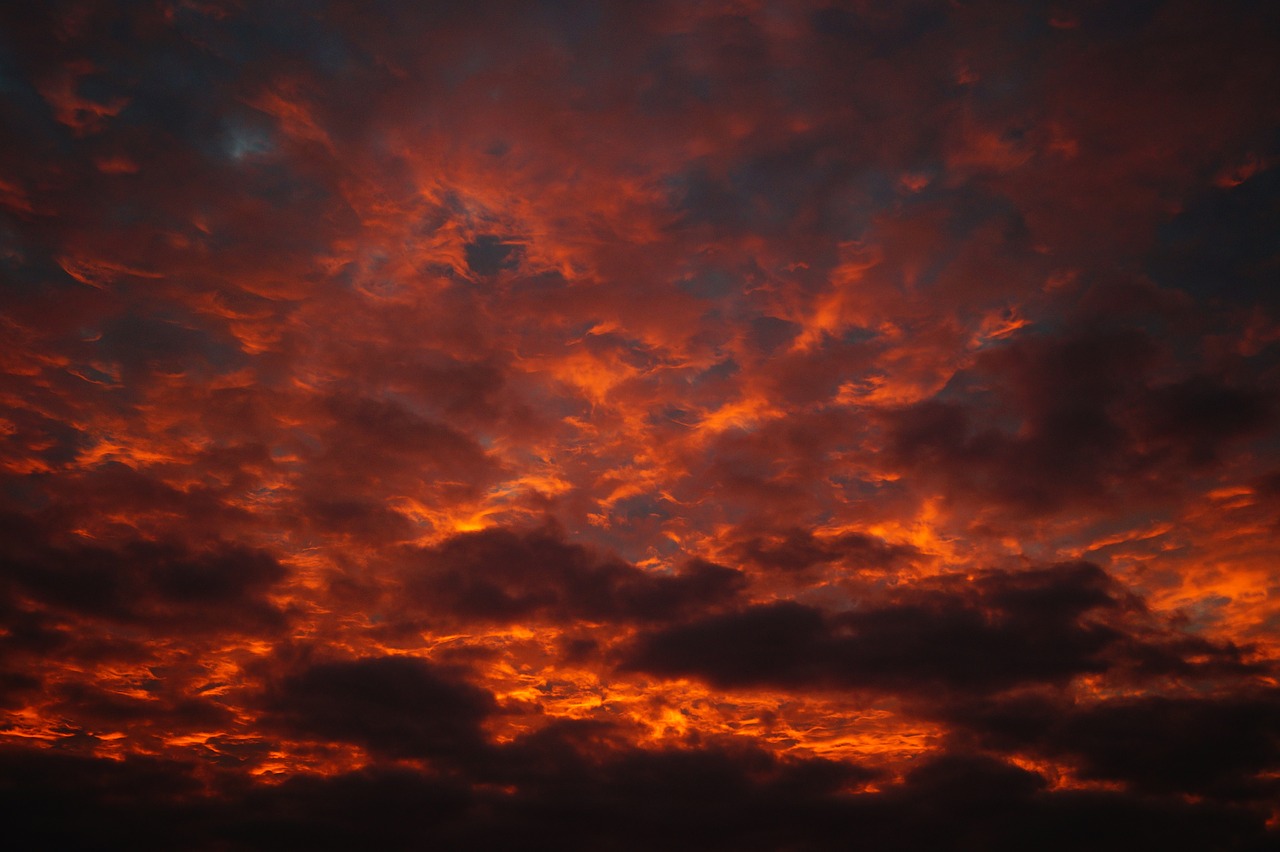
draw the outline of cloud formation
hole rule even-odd
[[[761,2],[324,3],[60,0],[0,13],[0,778],[7,825],[27,825],[58,848],[510,848],[537,842],[564,848],[814,849],[1033,848],[1264,849],[1277,843],[1280,470],[1280,304],[1276,302],[1280,11],[1253,2]]]

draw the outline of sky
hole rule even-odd
[[[1280,4],[1231,0],[863,0],[300,2],[54,0],[0,10],[0,815],[50,849],[929,849],[1262,850],[1280,846]]]

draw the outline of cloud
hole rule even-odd
[[[337,849],[364,842],[386,848],[433,844],[492,850],[545,839],[574,848],[646,849],[661,841],[676,849],[834,849],[854,837],[887,850],[931,848],[948,844],[1012,851],[1036,843],[1047,849],[1072,849],[1087,841],[1115,851],[1150,841],[1170,850],[1261,848],[1272,839],[1257,814],[1178,799],[1156,800],[1108,792],[1051,792],[1037,773],[1006,763],[961,752],[929,760],[881,793],[857,793],[866,776],[828,760],[781,760],[760,751],[712,747],[651,753],[624,750],[586,758],[576,773],[527,780],[516,788],[470,787],[462,777],[435,777],[404,767],[373,768],[331,776],[299,776],[268,787],[227,786],[203,797],[189,766],[139,757],[120,762],[30,752],[5,754],[6,769],[20,770],[26,782],[7,791],[5,809],[10,825],[36,828],[72,847],[108,838],[143,848],[188,838],[198,847],[229,843],[242,848],[278,848],[280,844]],[[46,804],[57,801],[105,821],[62,820]]]
[[[59,847],[558,848],[1261,848],[1275,844],[1276,705],[1280,322],[1275,299],[1280,6],[1159,0],[1130,3],[767,2],[319,3],[51,0],[0,9],[0,531],[0,808]]]
[[[885,570],[911,560],[919,552],[910,545],[890,544],[882,539],[863,533],[845,533],[832,538],[820,539],[807,529],[794,528],[769,536],[753,536],[735,545],[733,552],[738,557],[765,570],[796,571],[839,561],[856,570]]]
[[[702,560],[692,560],[672,574],[648,571],[568,541],[554,529],[518,530],[493,529],[456,536],[430,549],[406,554],[402,581],[410,603],[436,616],[503,624],[539,621],[562,623],[579,621],[620,622],[650,622],[671,620],[733,602],[746,585],[745,577],[734,569]]]
[[[881,600],[836,613],[791,601],[757,605],[642,633],[622,655],[622,668],[670,677],[693,676],[725,688],[858,689],[942,700],[946,693],[990,693],[1031,684],[1064,684],[1077,676],[1128,670],[1138,675],[1168,671],[1181,661],[1175,651],[1205,655],[1207,671],[1220,664],[1245,670],[1235,648],[1179,644],[1176,638],[1143,635],[1141,627],[1125,622],[1141,608],[1102,569],[1090,563],[1066,563],[1045,568],[1017,572],[987,571],[967,577],[942,577],[914,584]]]
[[[354,660],[318,663],[283,678],[268,698],[268,721],[297,735],[361,744],[379,755],[447,760],[470,756],[485,747],[480,725],[495,706],[491,695],[422,660],[406,657],[373,657]]]
[[[8,516],[4,538],[5,560],[2,577],[9,593],[24,595],[53,611],[137,626],[155,632],[174,630],[185,632],[241,630],[251,632],[275,632],[284,626],[284,614],[265,597],[270,588],[286,576],[286,569],[269,552],[217,540],[196,548],[177,541],[132,540],[113,546],[86,544],[55,545],[43,539],[39,526],[23,516]]]
[[[1074,703],[1041,698],[1006,699],[953,708],[953,721],[973,731],[987,745],[1004,750],[1029,752],[1068,762],[1082,778],[1122,783],[1129,789],[1148,794],[1180,794],[1201,796],[1226,802],[1269,801],[1277,792],[1273,774],[1280,761],[1280,751],[1277,747],[1276,691],[1260,686],[1246,686],[1226,695],[1133,696]]]
[[[1013,513],[1044,515],[1085,506],[1105,506],[1132,491],[1134,482],[1163,481],[1173,488],[1192,469],[1223,462],[1220,457],[1234,442],[1260,433],[1271,420],[1275,391],[1261,383],[1239,386],[1223,377],[1201,374],[1161,383],[1156,377],[1156,362],[1162,357],[1155,340],[1137,328],[1078,329],[1063,334],[1026,336],[981,352],[972,367],[951,379],[953,391],[885,414],[890,464],[942,485],[948,494],[975,493]]]
[[[504,270],[512,269],[519,265],[519,244],[505,241],[499,236],[484,233],[465,246],[465,258],[467,266],[477,275],[489,277],[497,275]]]

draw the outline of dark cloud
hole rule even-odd
[[[151,726],[162,726],[180,730],[223,730],[233,724],[233,713],[226,707],[203,696],[182,694],[157,677],[141,684],[140,694],[128,694],[84,683],[70,682],[48,689],[47,696],[59,712],[77,720],[83,732],[107,733],[124,728],[140,729]]]
[[[126,314],[104,323],[95,342],[85,354],[100,364],[115,365],[123,388],[138,389],[146,387],[152,374],[182,375],[195,382],[246,365],[244,355],[234,341],[221,334],[213,333],[193,318],[153,316]]]
[[[519,244],[503,240],[499,235],[483,234],[465,246],[465,261],[470,270],[480,276],[494,276],[504,271],[516,268],[519,264],[521,251]]]
[[[1113,478],[1128,472],[1133,462],[1124,433],[1110,408],[1135,383],[1142,362],[1150,358],[1151,343],[1141,334],[1100,331],[1069,338],[1049,337],[1020,341],[985,355],[979,362],[974,380],[994,389],[998,396],[976,397],[976,404],[948,399],[931,399],[890,416],[890,452],[896,464],[931,477],[945,477],[951,491],[974,490],[985,497],[1038,514],[1105,495]]]
[[[14,831],[51,847],[82,850],[109,848],[164,849],[176,844],[190,847],[203,841],[204,824],[187,805],[201,793],[201,785],[190,764],[136,755],[122,762],[48,750],[9,748],[0,751],[0,800],[4,823]]]
[[[1247,686],[1230,695],[1141,696],[1075,703],[1036,697],[1011,698],[952,708],[951,720],[974,732],[985,745],[999,749],[1032,753],[1067,762],[1084,779],[1124,783],[1129,789],[1151,794],[1182,794],[1209,797],[1227,802],[1268,801],[1276,795],[1275,769],[1280,765],[1280,718],[1275,690]]]
[[[1256,387],[1236,387],[1219,379],[1202,375],[1153,389],[1144,401],[1142,429],[1146,437],[1172,449],[1193,465],[1200,466],[1217,461],[1220,453],[1234,439],[1262,432],[1272,419],[1277,399],[1275,391]]]
[[[434,466],[445,476],[470,477],[483,474],[489,465],[483,449],[472,437],[449,426],[413,412],[407,405],[393,399],[377,399],[359,396],[338,396],[327,400],[326,411],[333,419],[332,430],[323,445],[331,449],[341,466],[363,472],[380,472],[400,465],[407,459]]]
[[[436,615],[506,624],[524,620],[577,621],[658,621],[671,620],[731,603],[747,583],[740,571],[695,558],[672,574],[646,570],[570,542],[553,530],[518,531],[494,529],[454,536],[437,547],[409,554],[402,580],[410,602]]]
[[[373,657],[355,660],[319,663],[282,679],[269,698],[268,705],[273,723],[296,736],[313,737],[359,744],[380,755],[448,761],[470,756],[484,749],[485,740],[479,726],[494,708],[493,696],[422,660],[409,657]]]
[[[880,849],[979,848],[991,850],[1095,848],[1120,851],[1149,843],[1168,850],[1261,850],[1276,838],[1263,826],[1264,813],[1172,798],[1143,798],[1112,792],[1050,792],[1039,774],[990,758],[958,752],[929,760],[878,793],[858,792],[869,774],[824,760],[785,760],[750,748],[711,746],[663,751],[610,750],[502,788],[470,785],[468,777],[434,777],[409,768],[377,767],[331,776],[299,776],[275,785],[256,787],[219,783],[204,796],[189,766],[139,757],[119,762],[11,749],[2,755],[6,777],[24,779],[7,787],[4,807],[7,826],[33,829],[62,848],[100,848],[103,842],[158,849],[179,841],[185,848],[350,848],[351,844],[413,849],[425,845],[470,849],[543,848],[642,850],[658,845],[675,849],[844,849],[852,838]],[[553,748],[574,748],[572,735]]]
[[[0,676],[0,709],[11,709],[15,708],[30,694],[37,690],[41,684],[41,680],[30,675],[14,672],[8,672]],[[7,641],[6,646],[12,646]]]
[[[1036,773],[987,757],[957,753],[925,763],[907,775],[907,784],[887,797],[885,811],[888,818],[876,826],[884,838],[883,849],[961,848],[1042,848],[1067,850],[1095,844],[1100,848],[1120,850],[1149,844],[1164,849],[1228,848],[1261,849],[1272,839],[1260,821],[1260,812],[1212,806],[1190,807],[1178,800],[1163,800],[1096,792],[1046,791],[1044,779]]]
[[[1275,402],[1275,390],[1256,381],[1240,386],[1218,377],[1196,375],[1165,384],[1156,380],[1156,363],[1167,356],[1147,333],[1137,328],[1105,328],[1029,337],[982,352],[972,369],[959,373],[942,394],[887,415],[888,453],[893,463],[926,479],[942,482],[950,493],[973,493],[1017,512],[1042,515],[1076,506],[1107,506],[1139,482],[1164,479],[1173,487],[1192,468],[1219,461],[1232,442],[1260,432],[1270,422]]]
[[[848,688],[884,691],[907,696],[998,691],[1024,684],[1064,684],[1075,676],[1121,670],[1140,676],[1177,672],[1249,671],[1237,649],[1146,635],[1126,618],[1143,610],[1100,567],[1087,563],[1066,563],[1048,568],[1016,572],[991,572],[919,582],[882,600],[835,614],[794,602],[762,604],[642,634],[623,655],[623,668],[667,676],[695,676],[721,687]],[[1202,666],[1190,665],[1178,653],[1209,658]]]
[[[2,544],[4,548],[3,580],[8,589],[56,611],[136,625],[155,631],[184,631],[237,630],[274,632],[284,626],[284,614],[264,595],[286,575],[286,569],[267,551],[223,541],[212,541],[198,548],[176,541],[126,541],[116,546],[84,544],[55,545],[44,539],[49,533],[30,517],[8,516]]]
[[[401,493],[433,494],[444,501],[476,496],[498,475],[499,467],[474,436],[421,411],[428,406],[395,397],[379,399],[357,394],[338,394],[325,399],[316,432],[298,437],[298,451],[309,459],[297,493],[297,519],[324,534],[352,535],[370,541],[389,543],[413,538],[414,525],[384,497],[371,495],[388,486]]]
[[[1274,289],[1267,284],[1280,266],[1280,244],[1275,236],[1280,229],[1280,168],[1262,168],[1256,153],[1244,173],[1235,178],[1229,173],[1222,176],[1227,184],[1208,191],[1161,228],[1158,244],[1149,261],[1152,276],[1160,282],[1185,289],[1208,300],[1253,304],[1263,302],[1274,305]]]
[[[847,533],[831,538],[820,539],[808,530],[793,528],[771,536],[754,536],[736,545],[733,552],[738,558],[767,570],[796,571],[819,565],[839,562],[854,570],[886,570],[911,560],[919,552],[909,545],[891,544],[877,537],[862,533]]]
[[[214,803],[212,810],[219,820],[203,837],[209,849],[225,843],[241,849],[275,849],[286,847],[339,850],[368,845],[383,849],[413,849],[425,844],[475,847],[482,829],[474,824],[483,818],[484,804],[464,783],[430,777],[411,770],[386,767],[329,777],[302,776],[289,779],[277,787],[244,790],[243,798]],[[498,815],[487,810],[490,820]]]

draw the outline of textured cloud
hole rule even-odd
[[[460,535],[424,552],[411,554],[403,583],[407,600],[430,613],[469,622],[517,623],[549,620],[553,623],[653,621],[667,620],[731,603],[746,582],[740,571],[695,559],[668,576],[646,571],[614,558],[601,558],[582,546],[566,542],[553,531],[515,532],[495,529]]]
[[[988,745],[1007,750],[1027,750],[1073,763],[1084,778],[1123,783],[1142,792],[1191,794],[1226,801],[1267,801],[1275,796],[1274,768],[1280,760],[1275,744],[1276,696],[1273,689],[1245,689],[1226,696],[1149,696],[1121,697],[1076,705],[1032,697],[995,701],[957,708],[956,720],[976,733]]]
[[[1268,841],[1243,812],[1210,804],[1133,799],[1110,792],[1048,792],[1037,773],[987,758],[961,754],[938,758],[913,769],[902,783],[876,794],[844,792],[845,785],[861,786],[867,779],[855,769],[827,762],[784,760],[752,750],[706,747],[693,751],[623,752],[559,763],[555,782],[535,782],[514,794],[489,789],[470,790],[456,779],[435,778],[392,767],[332,777],[300,776],[273,787],[229,790],[225,798],[200,797],[188,767],[135,757],[126,763],[63,756],[40,759],[28,751],[6,754],[6,769],[25,772],[28,781],[5,806],[27,805],[22,821],[71,846],[105,839],[145,848],[163,848],[153,833],[159,825],[167,841],[184,840],[195,848],[275,848],[282,844],[337,849],[363,842],[396,849],[426,843],[498,849],[552,838],[575,849],[606,843],[620,849],[643,849],[669,842],[676,849],[836,848],[853,836],[884,849],[909,850],[945,844],[1014,850],[1030,843],[1067,851],[1085,842],[1116,850],[1151,841],[1176,851],[1210,847],[1259,848]],[[61,820],[46,804],[56,799],[105,821],[90,835],[84,823]],[[520,756],[508,768],[519,770]]]
[[[3,519],[4,579],[7,594],[51,610],[163,632],[173,629],[230,631],[239,625],[247,629],[272,631],[283,625],[283,614],[265,598],[265,593],[285,576],[285,569],[268,552],[216,541],[197,551],[174,541],[131,541],[117,548],[91,545],[55,547],[40,539],[43,531],[27,517],[9,516]]]
[[[1074,677],[1124,668],[1140,675],[1147,671],[1245,670],[1239,649],[1161,636],[1143,636],[1143,625],[1125,622],[1138,603],[1126,600],[1105,572],[1093,564],[1077,563],[1015,573],[991,572],[963,578],[919,582],[884,601],[833,614],[794,602],[764,604],[643,635],[624,658],[624,666],[660,674],[700,676],[719,686],[835,687],[886,690],[898,695],[944,691],[998,691],[1025,684],[1064,683]]]
[[[302,734],[364,744],[376,753],[399,757],[446,758],[475,751],[483,746],[479,725],[493,708],[490,694],[434,670],[428,662],[406,657],[382,657],[343,662],[320,663],[283,679],[272,699],[270,707],[281,723]]]
[[[1280,12],[1256,2],[652,2],[55,2],[0,10],[0,602],[0,757],[8,822],[26,822],[58,847],[202,848],[359,847],[761,848],[1264,848],[1277,842],[1275,684],[1279,657],[1280,305],[1276,302]]]

